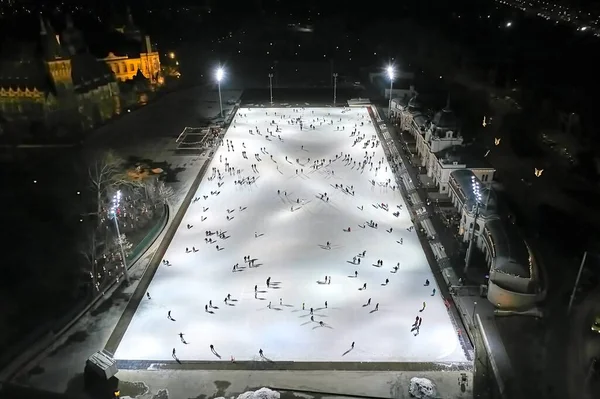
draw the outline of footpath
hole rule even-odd
[[[406,144],[402,133],[397,132],[396,127],[389,123],[380,116],[380,111],[372,105],[373,116],[383,146],[389,161],[395,167],[397,184],[402,190],[414,223],[444,299],[448,301],[450,314],[457,323],[457,332],[475,365],[475,374],[481,374],[483,368],[486,379],[477,381],[481,384],[490,383],[489,375],[493,374],[497,389],[495,393],[501,397],[514,399],[520,397],[511,363],[495,322],[494,307],[487,298],[478,295],[478,287],[466,287],[459,279],[464,278],[460,266],[452,262],[445,249],[457,247],[455,237],[445,228],[443,223],[435,213],[433,207],[426,204],[427,192],[421,183],[419,170],[408,159],[409,155],[402,149]],[[487,356],[483,357],[475,352],[484,350]]]
[[[185,209],[185,200],[201,180],[202,167],[209,163],[211,152],[200,155],[179,153],[174,139],[184,125],[195,122],[189,115],[178,121],[176,108],[181,108],[181,102],[192,97],[194,101],[185,108],[193,109],[193,118],[212,116],[214,110],[204,104],[210,104],[214,93],[207,93],[195,88],[193,91],[171,94],[166,101],[162,100],[152,107],[136,111],[135,119],[124,119],[107,127],[111,131],[105,132],[106,136],[121,137],[121,141],[129,141],[127,151],[138,151],[147,158],[162,159],[178,171],[177,180],[170,184],[175,194],[169,206],[168,219],[164,221],[161,232],[155,235],[155,239],[152,243],[148,242],[145,251],[140,251],[137,259],[129,264],[130,286],[119,284],[104,292],[96,304],[74,321],[67,330],[54,335],[51,341],[32,351],[2,371],[0,381],[10,381],[17,384],[31,386],[45,391],[61,393],[68,392],[81,392],[83,388],[83,371],[87,358],[96,351],[104,348],[120,318],[154,259],[162,257],[160,253],[162,243],[176,225]],[[145,142],[139,137],[122,137],[123,132],[131,132],[128,126],[143,123],[153,123],[153,117],[166,121],[156,132]],[[148,135],[149,127],[144,133]]]

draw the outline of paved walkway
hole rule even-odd
[[[248,370],[177,370],[163,369],[159,372],[151,366],[147,370],[120,370],[117,375],[122,396],[150,398],[154,395],[176,398],[195,397],[232,396],[253,388],[266,386],[276,389],[309,389],[312,396],[361,395],[385,398],[407,398],[410,377],[423,377],[433,379],[442,397],[455,398],[472,398],[472,371],[455,369],[420,371],[409,368],[403,370],[387,371],[383,365],[375,365],[370,371],[343,371],[284,371],[264,370],[260,367]],[[134,268],[132,275],[133,284],[115,293],[101,306],[91,312],[79,321],[69,333],[21,374],[17,382],[48,391],[80,395],[84,390],[83,370],[86,359],[94,352],[104,347],[132,297],[153,256],[168,230],[168,225],[163,235]],[[178,175],[177,200],[170,214],[175,215],[180,204],[205,160],[198,157],[185,158],[175,154],[170,147],[172,139],[157,137],[163,144],[163,150],[158,144],[148,143],[149,151],[154,151],[153,158],[167,157],[175,165],[187,168]],[[150,118],[158,124],[161,118],[175,117],[175,110],[162,111],[162,117],[154,115]],[[182,98],[169,100],[174,104],[182,103],[193,97],[188,93]],[[127,145],[136,148],[135,139],[128,138]],[[180,130],[170,132],[171,138],[178,136]],[[161,110],[156,106],[151,112],[155,114]],[[465,376],[466,384],[457,383]],[[180,125],[194,126],[189,121]],[[115,140],[119,140],[118,134],[114,134]],[[130,122],[132,129],[137,123]]]
[[[218,104],[214,107],[215,93],[205,91],[200,87],[170,94],[157,101],[96,131],[86,145],[101,148],[114,148],[125,157],[132,156],[159,161],[166,161],[174,169],[178,170],[177,181],[170,183],[175,193],[170,208],[170,219],[162,233],[144,255],[130,269],[131,283],[129,287],[120,286],[115,292],[106,292],[107,299],[102,301],[81,319],[49,348],[41,354],[17,375],[16,381],[41,389],[54,392],[65,392],[72,381],[82,374],[86,359],[96,351],[102,349],[113,331],[131,297],[135,291],[151,260],[168,231],[191,186],[207,159],[207,155],[181,155],[175,151],[176,146],[175,139],[185,126],[193,126],[201,118],[213,118],[218,110]],[[238,91],[225,94],[229,96],[238,96],[242,93]]]
[[[398,133],[395,126],[382,121],[382,126],[388,132],[383,134],[389,145],[392,157],[400,157],[402,161],[399,171],[405,191],[413,203],[413,210],[426,236],[425,240],[435,257],[431,264],[438,264],[441,275],[447,286],[453,289],[443,294],[456,306],[452,306],[464,324],[471,342],[476,341],[473,328],[476,327],[481,335],[486,351],[492,354],[490,359],[491,366],[495,374],[501,378],[498,383],[501,391],[513,398],[518,398],[518,391],[510,360],[495,324],[494,307],[487,299],[476,294],[477,289],[460,289],[459,277],[468,277],[463,274],[462,265],[451,261],[447,249],[455,250],[457,246],[456,239],[435,213],[433,206],[427,206],[423,200],[427,198],[427,191],[423,186],[419,177],[418,165],[408,162],[408,155],[402,149],[404,141],[403,133]],[[439,285],[443,287],[442,281],[438,281]]]

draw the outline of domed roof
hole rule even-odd
[[[417,110],[421,109],[422,105],[420,101],[418,99],[418,95],[414,95],[408,102],[407,107],[412,110]]]
[[[457,128],[458,124],[457,118],[452,110],[447,106],[440,111],[436,113],[432,121],[433,125],[438,128],[453,129]]]

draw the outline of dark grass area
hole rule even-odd
[[[18,163],[2,165],[0,176],[8,189],[3,192],[0,202],[4,210],[2,218],[5,231],[3,238],[3,261],[0,266],[0,365],[7,364],[34,344],[55,334],[83,309],[93,298],[88,270],[79,250],[84,231],[81,221],[85,207],[84,194],[86,190],[86,181],[82,182],[75,170],[76,164],[72,149],[50,154],[36,153],[34,158]],[[127,234],[134,247],[141,241],[160,219],[163,212],[162,208],[156,210],[154,217],[138,230]]]

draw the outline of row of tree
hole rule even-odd
[[[84,261],[84,270],[96,292],[100,292],[114,280],[119,280],[125,272],[126,261],[122,258],[129,255],[135,244],[128,239],[128,234],[134,235],[149,224],[153,224],[158,216],[164,211],[164,207],[172,198],[174,193],[171,187],[167,186],[158,174],[141,179],[132,179],[129,175],[127,162],[114,151],[106,151],[93,157],[87,169],[87,179],[89,183],[88,198],[88,209],[83,216],[85,234],[81,244],[80,253]],[[115,216],[120,227],[118,233],[114,221]],[[119,192],[119,202],[115,201],[115,194]]]

